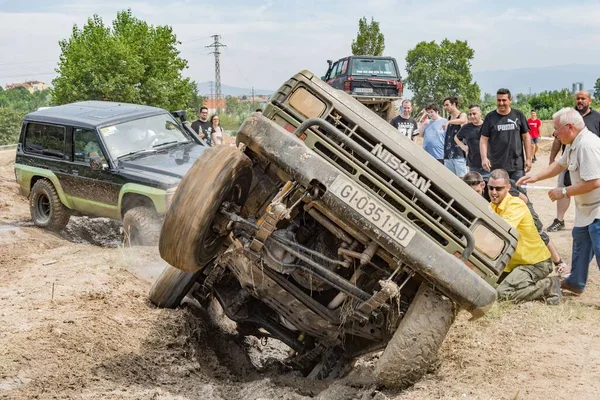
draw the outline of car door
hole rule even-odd
[[[326,82],[331,85],[333,85],[334,80],[337,67],[338,63],[337,62],[332,65],[330,70],[327,76],[326,77]]]
[[[119,194],[124,182],[110,167],[106,152],[95,129],[72,127],[69,142],[71,148],[72,160],[70,164],[71,173],[64,189],[69,195],[76,209],[85,215],[106,217],[120,219],[120,213],[118,207]],[[93,157],[101,162],[92,165],[91,161]]]
[[[331,85],[335,88],[343,90],[346,88],[344,86],[347,79],[347,75],[348,58],[344,59],[340,59],[337,63],[337,67],[335,71],[335,76],[332,84]]]

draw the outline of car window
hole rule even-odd
[[[397,77],[396,69],[393,61],[389,59],[362,59],[358,58],[353,60],[352,65],[352,75],[371,76],[394,78]]]
[[[57,158],[64,158],[65,136],[65,128],[58,126],[33,123],[28,123],[26,130],[24,148],[26,152],[34,153]]]
[[[345,75],[347,71],[348,60],[346,60],[348,59],[344,60],[342,67],[341,74]]]
[[[335,75],[337,76],[342,74],[343,61],[341,59],[338,63],[336,73]]]
[[[105,158],[102,152],[98,136],[94,130],[87,129],[75,128],[73,134],[74,161],[89,162],[91,156],[99,156],[101,161],[105,161]]]
[[[334,77],[335,77],[338,64],[337,62],[332,65],[331,70],[328,77],[330,79]]]

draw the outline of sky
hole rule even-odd
[[[188,60],[188,68],[182,73],[198,82],[214,80],[214,57],[205,46],[212,43],[211,35],[219,34],[226,47],[221,51],[221,83],[233,86],[262,89],[275,89],[296,72],[307,68],[319,76],[325,72],[328,59],[337,59],[351,54],[350,46],[358,31],[358,20],[363,16],[377,20],[385,37],[385,55],[396,57],[402,70],[407,52],[421,41],[466,40],[475,52],[471,71],[500,70],[573,64],[600,64],[600,52],[596,49],[600,41],[600,2],[583,0],[573,4],[562,1],[522,0],[487,1],[481,0],[429,1],[355,0],[304,0],[300,2],[286,1],[223,0],[212,2],[189,0],[150,0],[135,2],[108,0],[30,0],[26,1],[0,0],[0,85],[34,79],[49,83],[56,75],[55,70],[60,52],[58,41],[70,37],[74,24],[81,28],[94,13],[101,17],[106,25],[110,25],[119,11],[130,8],[134,16],[153,25],[170,25],[177,36],[182,57]]]

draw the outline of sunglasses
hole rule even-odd
[[[465,180],[467,181],[463,181],[470,186],[478,185],[479,184],[483,182],[484,181],[478,180]]]
[[[489,186],[488,184],[488,190],[491,191],[500,191],[507,187],[505,186]]]

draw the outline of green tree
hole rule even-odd
[[[366,55],[381,56],[385,48],[385,42],[384,35],[380,32],[379,23],[372,18],[370,23],[368,23],[366,17],[362,17],[359,21],[359,28],[356,39],[352,41],[351,48],[353,55]]]
[[[458,96],[462,105],[479,102],[481,93],[478,84],[472,81],[471,62],[474,56],[474,51],[468,46],[467,42],[458,40],[454,42],[444,39],[439,45],[435,41],[418,43],[415,48],[410,49],[406,57],[406,65],[407,77],[405,81],[407,87],[414,92],[413,102],[422,107],[432,102],[441,105],[443,99],[448,96]]]
[[[188,78],[183,78],[180,72],[187,67],[187,61],[181,58],[176,47],[179,43],[170,26],[152,26],[132,16],[131,10],[119,12],[111,27],[105,26],[98,14],[89,19],[82,29],[74,25],[71,37],[60,41],[61,54],[56,72],[60,75],[53,80],[53,100],[57,105],[82,100],[103,100],[136,103],[160,107],[172,110],[184,108],[194,101],[194,83]]]
[[[600,78],[598,78],[595,83],[594,88],[594,100],[599,101],[600,101]]]
[[[0,145],[4,145],[17,143],[21,128],[22,122],[26,112],[3,107],[0,107]]]

